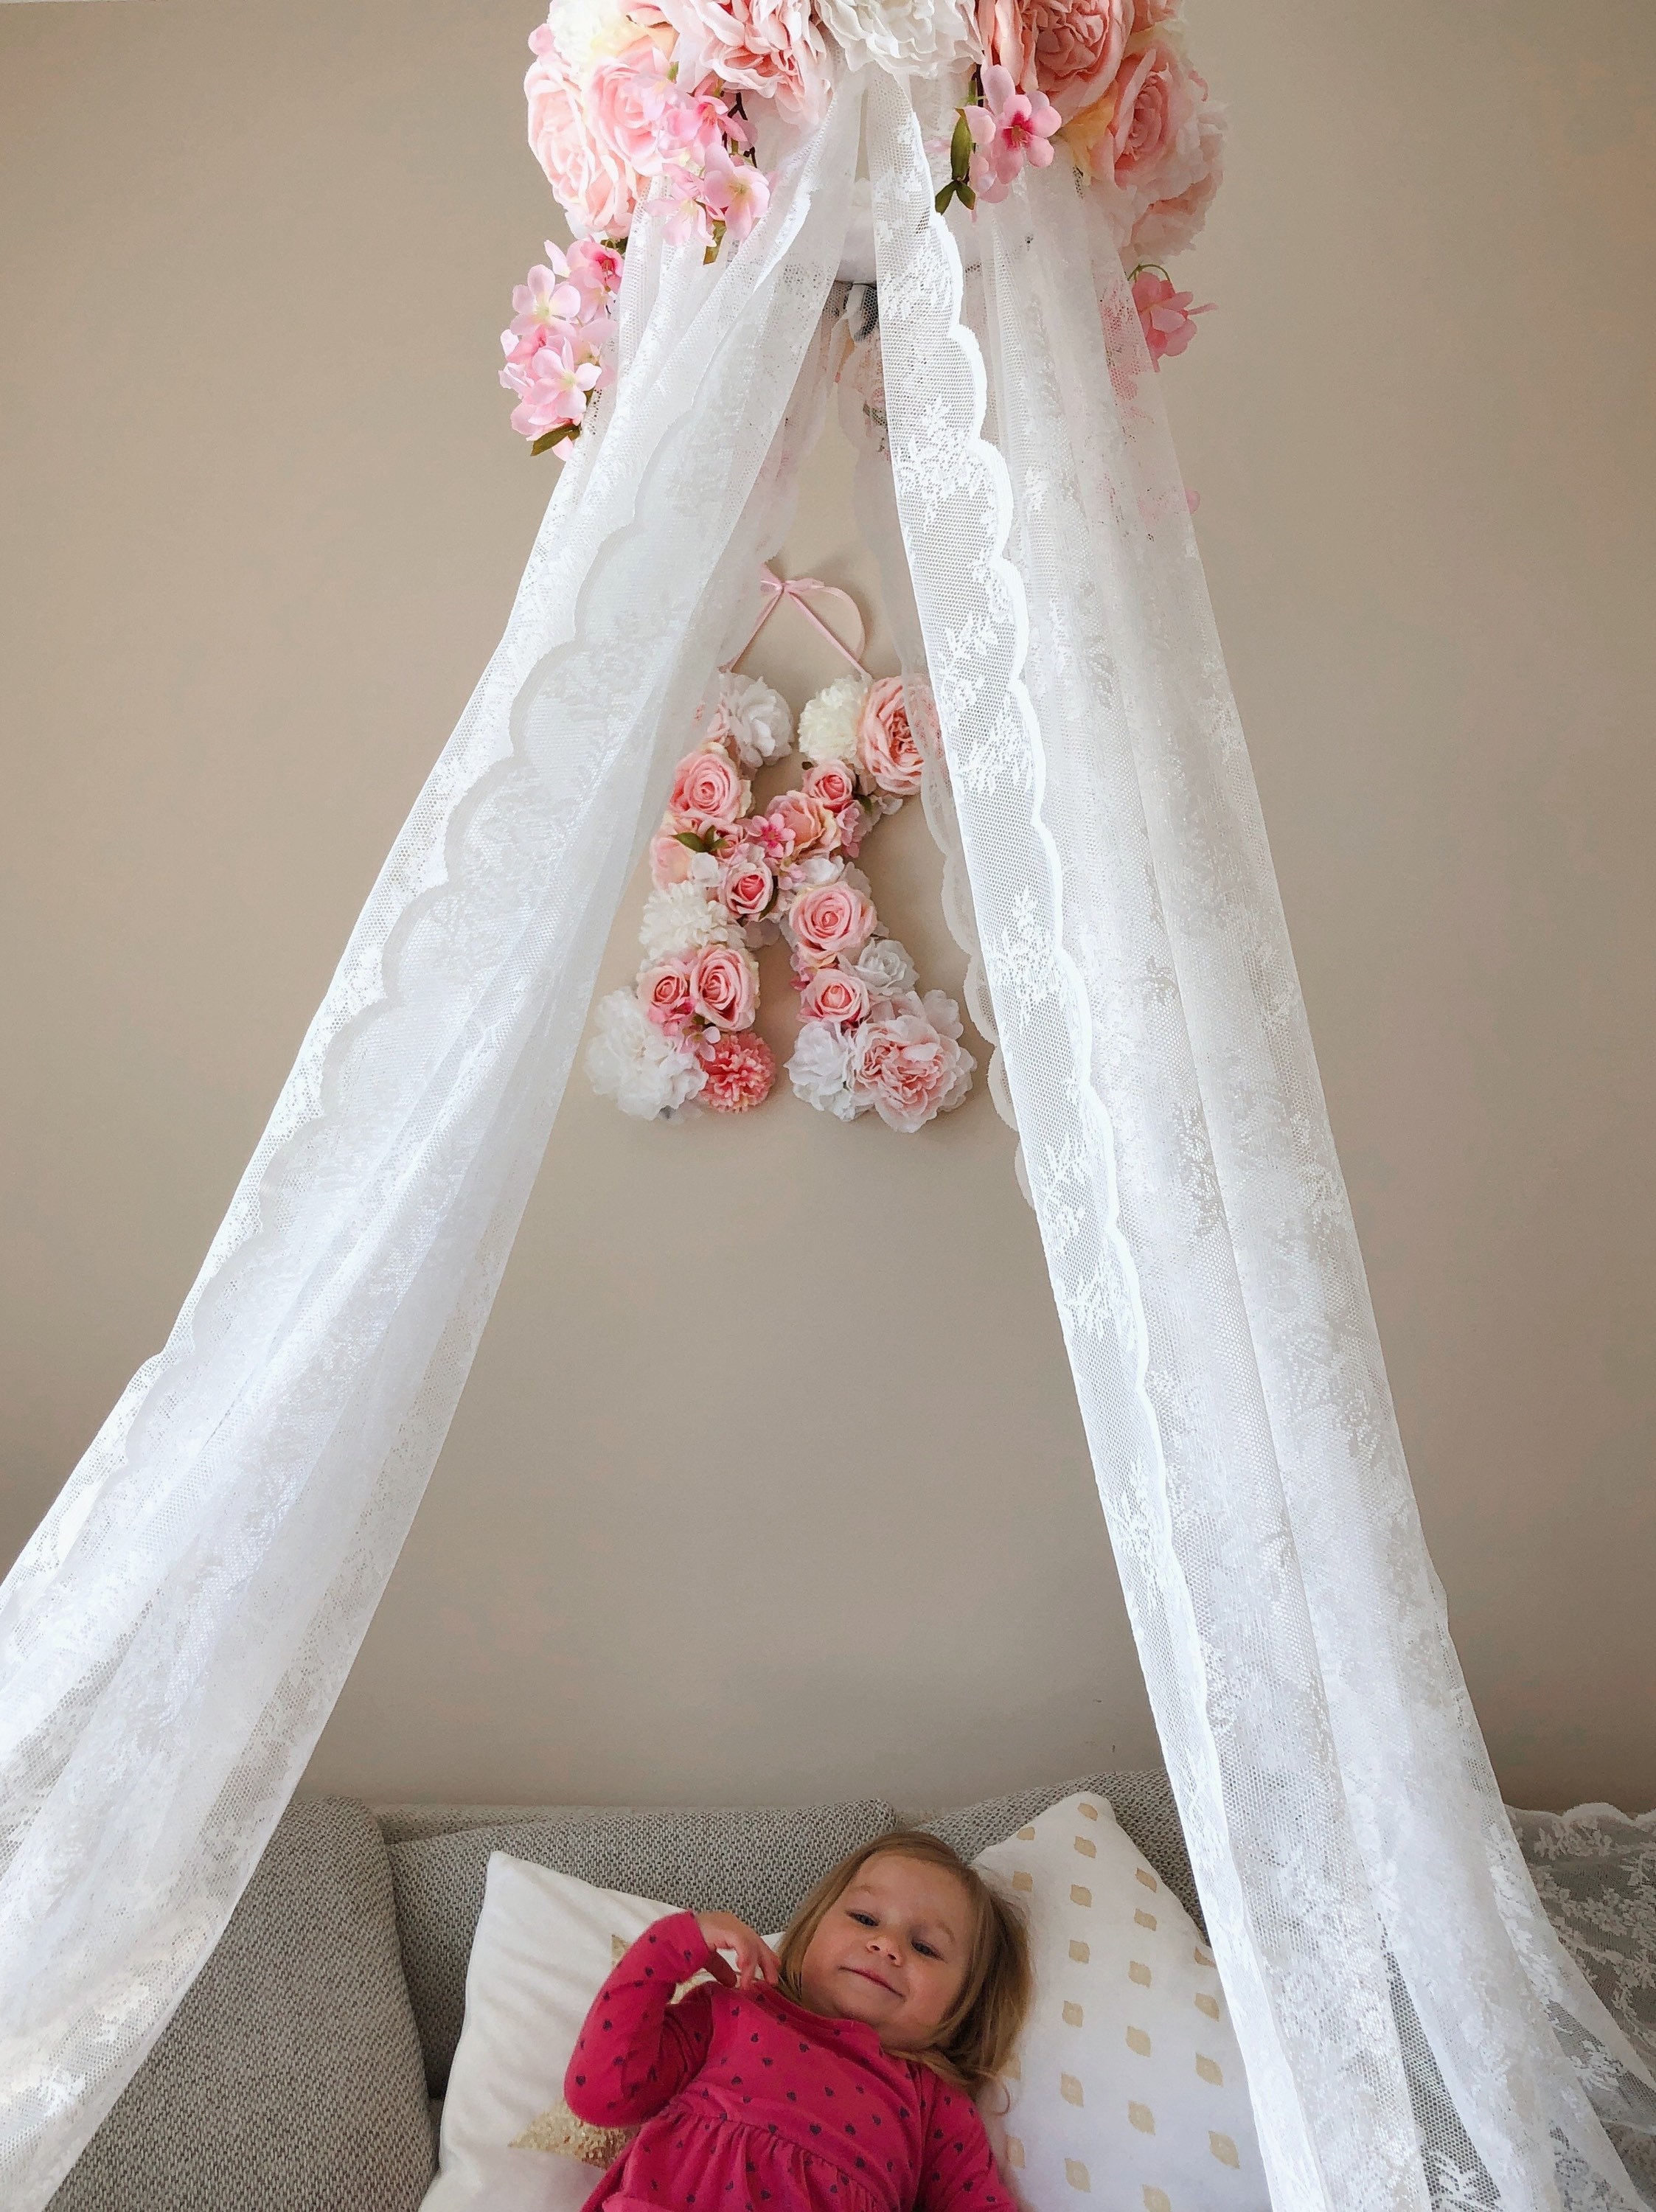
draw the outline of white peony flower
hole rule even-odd
[[[828,760],[855,760],[857,750],[857,732],[861,707],[870,686],[860,678],[848,675],[828,685],[805,704],[798,720],[798,743],[801,757],[808,763]]]
[[[871,939],[863,949],[852,966],[876,999],[895,998],[913,992],[917,980],[916,968],[906,948],[894,937]]]
[[[558,47],[583,81],[600,61],[616,56],[639,40],[640,28],[621,0],[551,0],[546,21]]]
[[[709,729],[728,736],[743,770],[750,775],[761,767],[785,756],[792,743],[792,717],[785,700],[761,679],[720,671],[715,679],[704,714]]]
[[[652,1119],[676,1113],[694,1100],[705,1086],[706,1076],[691,1049],[658,1029],[631,991],[617,991],[603,1000],[596,1011],[586,1060],[588,1075],[598,1095],[613,1098],[622,1111],[638,1118]]]
[[[829,1023],[807,1020],[802,1024],[787,1070],[794,1093],[810,1105],[847,1122],[865,1109],[852,1096],[851,1071],[853,1046],[852,1039]]]
[[[640,929],[640,942],[648,962],[689,955],[715,943],[737,945],[743,941],[740,925],[694,880],[653,889],[645,902]]]
[[[972,40],[971,21],[966,10],[953,0],[816,0],[819,20],[839,45],[850,70],[877,66],[896,74],[908,73],[927,77],[939,75],[968,51]]]

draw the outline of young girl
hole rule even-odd
[[[1015,1910],[937,1838],[901,1831],[865,1845],[827,1876],[804,1902],[776,1954],[745,1923],[725,1914],[681,1912],[655,1923],[622,1958],[590,2010],[566,2076],[566,2101],[580,2119],[605,2128],[644,2124],[584,2208],[658,2208],[658,2212],[1016,2212],[1000,2183],[974,2097],[1009,2060],[1029,1999],[1029,1969],[1023,1927]],[[676,1990],[703,1970],[715,1977],[674,2003]]]

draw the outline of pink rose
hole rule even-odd
[[[647,188],[646,179],[593,133],[588,124],[580,86],[547,25],[538,26],[528,41],[537,57],[525,76],[529,143],[576,234],[621,238],[628,234],[635,206]]]
[[[743,921],[761,918],[769,907],[776,890],[775,875],[761,850],[743,841],[723,861],[718,890],[719,901],[732,916]]]
[[[1186,134],[1192,143],[1189,161],[1180,165],[1192,179],[1181,188],[1152,201],[1135,223],[1130,243],[1136,256],[1162,259],[1185,250],[1198,234],[1222,180],[1225,125],[1223,112],[1204,98],[1195,118],[1195,130]],[[1176,176],[1162,181],[1178,183]]]
[[[1027,38],[1032,47],[1034,82],[1067,121],[1101,97],[1115,77],[1132,24],[1134,0],[1035,0],[1027,9]]]
[[[679,763],[669,799],[669,811],[679,826],[698,835],[729,833],[747,806],[750,787],[725,751],[714,744],[688,755]]]
[[[842,955],[852,956],[868,939],[878,919],[873,904],[863,892],[841,880],[808,886],[796,896],[788,910],[788,926],[797,951],[807,967],[823,965]]]
[[[881,790],[899,797],[910,796],[920,789],[925,761],[912,732],[901,678],[887,678],[872,684],[864,700],[857,728],[858,760],[869,777]]]
[[[652,883],[658,889],[690,880],[694,855],[673,832],[663,830],[652,839],[649,849],[649,861]]]
[[[692,969],[682,959],[670,959],[658,962],[640,973],[634,988],[650,1019],[669,1035],[681,1035],[689,1026],[695,1014]]]
[[[1193,117],[1198,102],[1197,89],[1173,47],[1153,38],[1142,52],[1130,58],[1117,82],[1114,112],[1110,131],[1110,150],[1115,181],[1154,195],[1155,175],[1174,146],[1184,125]]]
[[[830,759],[814,763],[807,771],[802,782],[804,793],[836,816],[858,800],[858,787],[855,775],[845,761]]]
[[[870,1019],[859,1031],[852,1066],[853,1093],[860,1102],[871,1105],[888,1126],[901,1133],[912,1134],[941,1111],[949,1110],[964,1097],[974,1063],[957,1041],[937,1028],[919,1000],[910,994]]]
[[[688,975],[695,1013],[711,1026],[719,1030],[745,1030],[755,1021],[758,1000],[757,965],[747,951],[721,944],[705,947],[695,957]]]
[[[816,121],[825,109],[829,82],[827,47],[806,0],[664,0],[663,12],[679,37],[679,79],[695,85],[709,72],[729,84],[773,99],[786,120]]]
[[[842,1029],[852,1027],[866,1018],[871,1000],[866,982],[854,973],[836,965],[819,969],[804,987],[800,1000],[801,1013],[804,1019],[831,1023]]]
[[[747,1111],[764,1100],[775,1083],[776,1063],[768,1046],[755,1034],[725,1032],[699,1052],[698,1060],[707,1081],[699,1097],[701,1103],[716,1111],[730,1113]]]
[[[975,17],[978,42],[984,64],[1004,68],[1016,82],[1022,84],[1030,74],[1033,62],[1033,28],[1029,9],[1019,0],[976,0]]]
[[[832,850],[838,841],[838,823],[834,814],[804,789],[790,789],[773,799],[763,817],[767,846],[780,861],[797,860],[816,850]]]
[[[618,161],[641,176],[652,177],[662,167],[657,136],[664,106],[674,89],[668,76],[669,62],[655,41],[642,38],[621,53],[597,62],[585,90],[585,108],[591,129]]]

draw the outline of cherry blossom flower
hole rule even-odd
[[[568,339],[551,338],[523,362],[508,362],[500,374],[502,385],[519,392],[521,399],[511,416],[512,428],[536,440],[552,430],[581,422],[589,395],[600,381],[603,369],[596,359],[579,360]]]
[[[1052,138],[1063,119],[1042,91],[1020,92],[1009,70],[992,63],[982,70],[983,103],[963,110],[974,145],[968,177],[975,196],[992,204],[1004,199],[1027,162],[1042,167],[1052,160]]]
[[[762,173],[749,161],[734,161],[721,144],[708,149],[701,185],[702,202],[716,222],[723,223],[729,236],[738,240],[746,238],[765,213],[769,199],[769,183]]]

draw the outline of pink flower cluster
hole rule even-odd
[[[627,237],[639,207],[656,185],[674,242],[694,240],[712,255],[725,236],[744,239],[767,210],[770,184],[751,159],[752,136],[742,112],[740,80],[720,73],[701,40],[693,58],[670,18],[648,0],[624,0],[593,9],[555,3],[549,21],[530,35],[535,58],[525,79],[531,143],[576,232],[616,240]]]
[[[950,151],[950,177],[937,197],[940,212],[956,197],[965,207],[1004,199],[1027,166],[1049,167],[1058,144],[1101,195],[1121,249],[1145,257],[1174,253],[1190,242],[1200,227],[1221,179],[1223,119],[1187,57],[1174,0],[976,0],[977,97],[960,110]],[[1186,326],[1181,344],[1166,344],[1154,356],[1181,350],[1192,333]]]
[[[814,700],[802,726],[803,781],[754,810],[751,770],[781,750],[767,725],[761,746],[725,678],[695,748],[678,763],[661,828],[649,848],[653,887],[641,931],[650,957],[639,971],[633,996],[655,1042],[641,1056],[652,1063],[642,1080],[646,1106],[695,1102],[721,1112],[743,1112],[767,1096],[777,1073],[770,1049],[752,1032],[760,1000],[755,949],[779,935],[787,944],[803,1021],[789,1072],[797,1093],[844,1120],[873,1109],[891,1127],[909,1133],[965,1097],[974,1063],[960,1044],[961,1025],[954,1004],[937,992],[918,997],[908,954],[883,931],[866,881],[852,864],[872,825],[919,789],[925,766],[901,679],[846,679]]]
[[[563,447],[579,430],[591,394],[608,380],[604,349],[612,325],[611,305],[621,283],[622,258],[614,249],[589,240],[578,241],[567,256],[549,240],[543,245],[549,265],[536,264],[513,293],[513,320],[500,338],[506,358],[500,381],[519,398],[510,419],[513,428],[535,442],[535,450]]]

